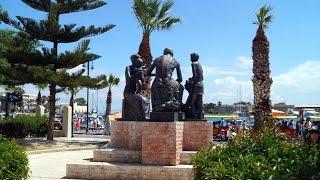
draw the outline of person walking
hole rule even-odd
[[[305,122],[304,125],[304,138],[307,143],[309,139],[309,129],[310,131],[312,126],[311,119],[310,117],[307,117]]]

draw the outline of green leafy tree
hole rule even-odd
[[[9,65],[8,64],[5,57],[7,52],[12,49],[19,50],[21,50],[32,51],[41,46],[37,40],[34,40],[29,37],[26,33],[22,32],[16,32],[12,30],[6,29],[0,29],[0,68],[5,68]],[[18,87],[24,83],[20,82],[16,79],[10,79],[10,77],[2,71],[0,71],[0,85],[4,85],[7,90],[10,91],[14,91],[15,88]],[[11,72],[7,71],[13,74],[17,72],[10,68]],[[1,9],[0,7],[0,11],[1,13]]]
[[[143,31],[143,35],[142,40],[140,44],[138,53],[142,58],[148,69],[151,65],[152,61],[152,57],[150,43],[150,37],[153,31],[167,30],[170,29],[174,24],[182,22],[182,19],[170,15],[170,11],[174,5],[174,1],[168,0],[163,2],[160,0],[133,0],[133,7],[134,13]],[[148,77],[146,77],[145,84],[143,85],[142,94],[147,97],[150,97],[150,85],[151,79]]]
[[[97,0],[58,0],[54,1],[48,0],[43,1],[35,0],[21,0],[27,5],[37,10],[42,11],[47,13],[47,19],[38,21],[28,18],[17,16],[17,20],[11,19],[5,11],[1,11],[0,16],[0,20],[27,34],[32,39],[47,41],[53,44],[52,48],[43,47],[40,51],[39,49],[28,51],[21,49],[10,49],[4,54],[7,61],[0,68],[4,74],[11,79],[17,80],[21,83],[30,83],[37,84],[41,83],[49,84],[50,97],[49,98],[49,126],[47,136],[47,140],[53,140],[53,132],[55,112],[56,102],[57,87],[69,87],[70,85],[68,81],[73,78],[67,73],[67,69],[71,69],[85,63],[95,60],[100,57],[99,55],[88,53],[90,40],[83,40],[74,51],[58,52],[58,46],[62,43],[71,43],[79,41],[81,39],[104,33],[115,27],[111,24],[101,27],[96,27],[92,25],[88,27],[81,26],[77,28],[76,24],[68,24],[62,25],[58,23],[61,15],[90,10],[98,8],[107,4],[103,1]],[[93,88],[100,86],[101,81],[104,81],[106,77],[102,75],[95,78],[91,78],[86,76],[78,76],[72,80],[79,86]],[[16,73],[9,73],[13,71]]]
[[[255,38],[253,40],[252,50],[253,56],[252,54],[253,62],[253,76],[252,80],[253,84],[254,100],[253,112],[255,121],[254,122],[254,127],[256,130],[260,130],[263,124],[265,117],[271,115],[271,105],[272,107],[270,96],[270,91],[272,83],[273,82],[270,76],[270,72],[269,51],[269,42],[265,34],[264,29],[268,27],[268,25],[272,22],[273,16],[271,13],[272,9],[270,6],[264,5],[259,10],[256,15],[257,20],[253,23],[259,26],[258,27]]]
[[[83,98],[77,98],[73,101],[76,102],[77,102],[77,104],[81,106],[85,106],[87,103],[85,99]]]

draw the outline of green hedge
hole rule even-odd
[[[264,131],[262,134],[254,138],[247,136],[240,136],[235,138],[230,144],[225,147],[216,147],[212,146],[206,149],[200,150],[193,160],[196,175],[196,179],[245,179],[320,179],[320,154],[317,146],[310,146],[299,143],[288,142],[275,134],[277,133],[270,131]]]
[[[48,127],[48,117],[46,116],[32,116],[20,115],[13,118],[9,118],[1,119],[0,122],[0,134],[2,134],[10,138],[24,138],[28,136],[29,135],[33,137],[43,137],[46,135]]]
[[[28,161],[27,155],[25,153],[21,148],[16,142],[5,139],[0,136],[0,179],[13,180],[27,179],[29,170]]]

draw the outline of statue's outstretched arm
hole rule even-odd
[[[180,65],[181,64],[177,63],[177,69],[176,67],[177,73],[177,80],[180,84],[182,81],[182,75],[180,67]]]
[[[151,64],[150,69],[149,67],[146,73],[146,76],[155,76],[155,74],[152,74],[152,72],[156,66],[156,62],[155,64],[156,60]]]
[[[130,69],[131,68],[127,67],[126,68],[125,74],[126,78],[131,78]]]
[[[191,65],[192,67],[192,72],[193,74],[192,79],[195,81],[197,81],[198,78],[197,69],[196,65],[192,63]]]

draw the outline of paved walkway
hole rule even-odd
[[[102,136],[94,135],[94,136],[67,138],[60,137],[58,138],[54,138],[54,141],[47,141],[46,138],[31,138],[16,140],[20,143],[19,144],[23,146],[27,152],[27,154],[35,154],[51,152],[63,151],[82,150],[95,149],[99,148],[103,148],[107,145],[110,140],[110,136]]]
[[[54,141],[49,143],[43,138],[28,139],[25,143],[36,144],[47,143],[55,148],[53,149],[39,150],[35,151],[31,151],[27,152],[28,156],[30,169],[29,178],[31,180],[48,180],[61,179],[66,176],[66,164],[71,163],[84,161],[82,160],[87,159],[93,158],[93,149],[98,149],[96,148],[107,146],[108,141],[110,141],[110,137],[104,136],[99,137],[95,135],[89,138],[87,137],[63,138],[54,138]],[[90,150],[80,150],[86,148]]]
[[[53,153],[40,154],[28,155],[30,168],[30,180],[48,180],[61,179],[65,177],[66,173],[66,164],[69,163],[79,162],[83,160],[84,159],[88,159],[93,157],[93,150],[84,150],[82,151],[59,152]]]

